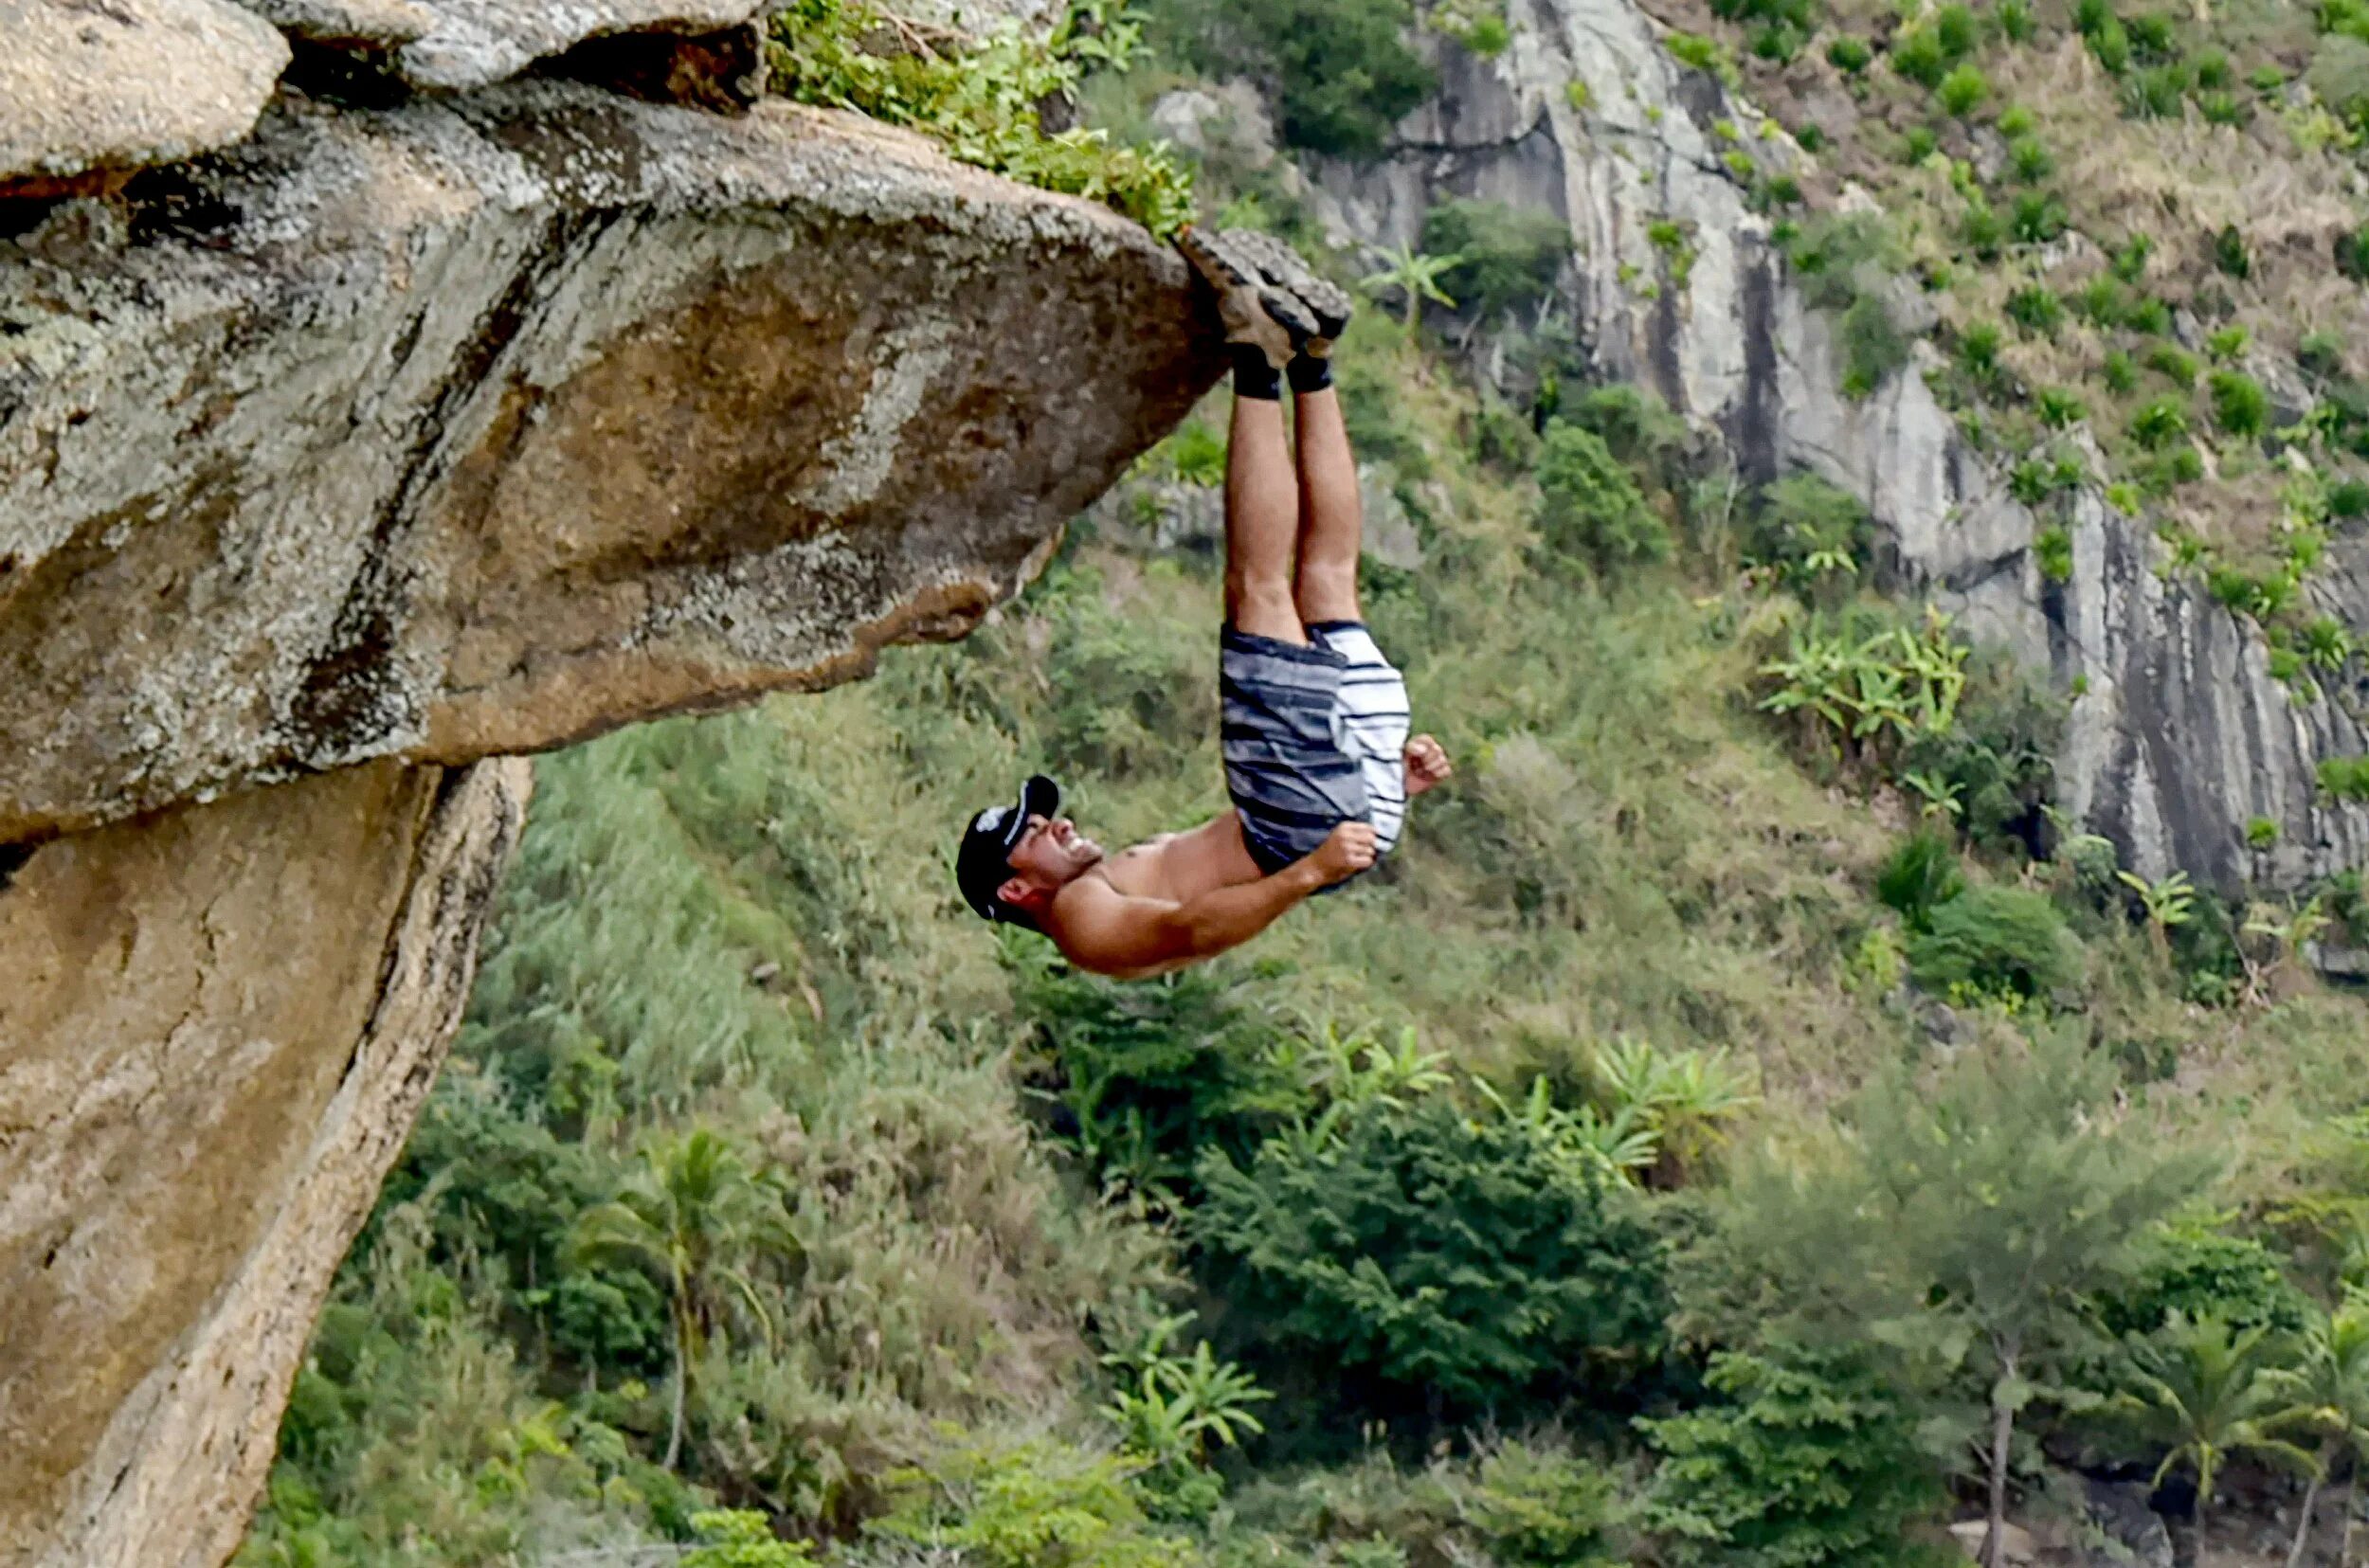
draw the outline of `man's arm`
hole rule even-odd
[[[1096,878],[1094,886],[1079,885],[1057,910],[1052,934],[1065,954],[1085,968],[1114,976],[1136,977],[1208,958],[1249,940],[1315,892],[1374,864],[1374,830],[1365,821],[1336,825],[1323,847],[1274,874],[1252,882],[1217,889],[1182,904],[1126,896]]]

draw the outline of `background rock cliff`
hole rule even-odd
[[[1974,634],[2002,642],[2074,698],[2058,766],[2063,804],[2152,879],[2181,870],[2226,890],[2252,880],[2298,888],[2369,858],[2369,805],[2331,799],[2318,786],[2319,764],[2369,751],[2360,663],[2305,695],[2275,677],[2259,630],[2214,600],[2197,579],[2162,572],[2168,552],[2146,525],[2089,488],[2071,506],[2072,572],[2061,583],[2044,576],[2034,541],[2053,524],[2011,495],[2003,461],[1976,451],[1923,377],[1941,358],[1922,342],[1910,366],[1864,396],[1850,388],[1833,316],[1809,303],[1749,174],[1731,167],[1730,150],[1772,135],[1797,169],[1806,161],[1745,94],[1671,53],[1673,27],[1632,0],[1510,0],[1508,47],[1491,59],[1436,35],[1426,42],[1440,91],[1401,124],[1378,159],[1306,158],[1311,200],[1336,239],[1369,245],[1420,244],[1426,212],[1443,199],[1476,198],[1554,214],[1576,242],[1571,308],[1577,336],[1600,375],[1647,387],[1720,440],[1747,483],[1807,469],[1865,500],[1882,532],[1887,567],[1897,582],[1962,614]],[[2331,542],[2329,566],[2304,586],[2309,605],[2369,636],[2369,537],[2357,528]],[[1184,94],[1165,116],[1171,128],[1267,145],[1257,97]],[[2250,848],[2247,828],[2259,820],[2277,824],[2275,848]]]
[[[1144,230],[1098,205],[1029,190],[857,117],[762,102],[743,114],[642,102],[574,81],[488,84],[592,35],[657,27],[723,37],[722,58],[751,60],[753,8],[432,4],[0,6],[0,1563],[212,1564],[233,1548],[271,1453],[297,1358],[332,1273],[400,1148],[464,1001],[528,790],[524,765],[497,760],[627,723],[865,675],[882,642],[959,636],[1028,578],[1062,525],[1188,406],[1216,368],[1182,263]],[[675,45],[609,37],[609,64]]]

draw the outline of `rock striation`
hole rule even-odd
[[[387,757],[448,765],[555,746],[627,721],[846,678],[885,640],[958,635],[1031,573],[1061,526],[1190,406],[1220,368],[1181,259],[1116,214],[950,164],[921,141],[850,117],[774,103],[731,119],[546,81],[369,114],[280,109],[235,153],[136,179],[119,213],[72,204],[0,256],[0,658],[12,696],[0,710],[0,842],[35,839],[253,784]]]
[[[2305,702],[2270,676],[2260,636],[2193,586],[2159,575],[2160,546],[2141,523],[2085,495],[2073,529],[2075,570],[2069,585],[2047,583],[2032,550],[2041,525],[1969,447],[1913,367],[1862,402],[1848,398],[1827,319],[1806,306],[1745,191],[1723,165],[1713,125],[1724,117],[1756,135],[1761,118],[1708,72],[1684,67],[1662,45],[1662,28],[1633,0],[1510,0],[1511,46],[1493,61],[1435,40],[1443,91],[1402,125],[1390,154],[1371,165],[1315,164],[1317,205],[1338,238],[1393,244],[1417,241],[1425,208],[1441,196],[1483,197],[1553,212],[1569,224],[1578,253],[1573,300],[1578,336],[1604,375],[1647,386],[1720,440],[1748,479],[1806,468],[1864,498],[1879,524],[1890,574],[1962,615],[1975,634],[2003,642],[2074,699],[2059,769],[2067,803],[2150,878],[2180,869],[2225,890],[2251,881],[2293,887],[2369,859],[2369,808],[2328,802],[2316,788],[2320,760],[2369,751],[2369,682],[2359,674]],[[2340,538],[2308,591],[2320,607],[2369,632],[2369,537]],[[1674,223],[1691,253],[1682,278],[1649,230]],[[2249,849],[2246,827],[2256,817],[2279,823],[2274,850]],[[1181,100],[1167,106],[1171,118],[1207,119]]]

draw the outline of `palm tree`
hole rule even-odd
[[[2153,1341],[2133,1342],[2135,1396],[2131,1400],[2170,1449],[2154,1476],[2155,1487],[2183,1465],[2196,1471],[2197,1486],[2194,1523],[2197,1568],[2207,1568],[2208,1511],[2217,1475],[2228,1458],[2250,1451],[2291,1464],[2309,1474],[2317,1469],[2314,1456],[2278,1434],[2309,1419],[2310,1413],[2291,1404],[2268,1361],[2266,1326],[2237,1329],[2216,1317],[2191,1319],[2176,1314]]]
[[[2317,1470],[2309,1478],[2287,1568],[2298,1568],[2307,1541],[2318,1490],[2339,1455],[2350,1451],[2353,1463],[2346,1482],[2338,1568],[2349,1558],[2355,1495],[2364,1456],[2369,1456],[2369,1299],[2353,1293],[2332,1313],[2318,1313],[2304,1330],[2299,1366],[2272,1374],[2283,1396],[2308,1413],[2307,1421],[2323,1434]]]
[[[1404,323],[1410,336],[1418,327],[1421,301],[1427,298],[1452,309],[1456,305],[1438,280],[1465,259],[1460,253],[1444,256],[1419,255],[1410,244],[1402,243],[1394,250],[1384,251],[1385,264],[1362,279],[1368,292],[1379,294],[1397,288],[1404,297]]]
[[[651,1271],[669,1294],[675,1368],[665,1468],[673,1469],[680,1457],[687,1384],[711,1341],[736,1307],[745,1309],[769,1338],[772,1322],[746,1267],[756,1254],[793,1251],[774,1192],[750,1169],[730,1141],[702,1126],[684,1136],[653,1139],[642,1146],[643,1165],[612,1200],[587,1210],[574,1224],[573,1246],[579,1256],[621,1262]]]
[[[2197,904],[2194,887],[2186,872],[2175,872],[2160,882],[2152,883],[2131,872],[2117,870],[2116,876],[2138,895],[2146,914],[2150,933],[2160,956],[2169,959],[2169,929],[2189,923]]]

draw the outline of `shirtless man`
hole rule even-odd
[[[1225,624],[1221,635],[1221,748],[1234,809],[1190,830],[1163,835],[1110,856],[1059,813],[1059,787],[1042,774],[1028,779],[1015,802],[982,811],[967,825],[956,870],[966,899],[982,917],[1043,932],[1077,966],[1128,980],[1166,973],[1246,942],[1308,896],[1342,886],[1396,846],[1409,801],[1450,776],[1448,758],[1429,735],[1410,739],[1405,684],[1365,630],[1355,586],[1363,535],[1360,488],[1327,355],[1350,315],[1346,294],[1311,275],[1281,243],[1253,232],[1185,233],[1179,247],[1218,292],[1235,367],[1226,485]],[[1280,403],[1287,378],[1295,397],[1296,470]]]

